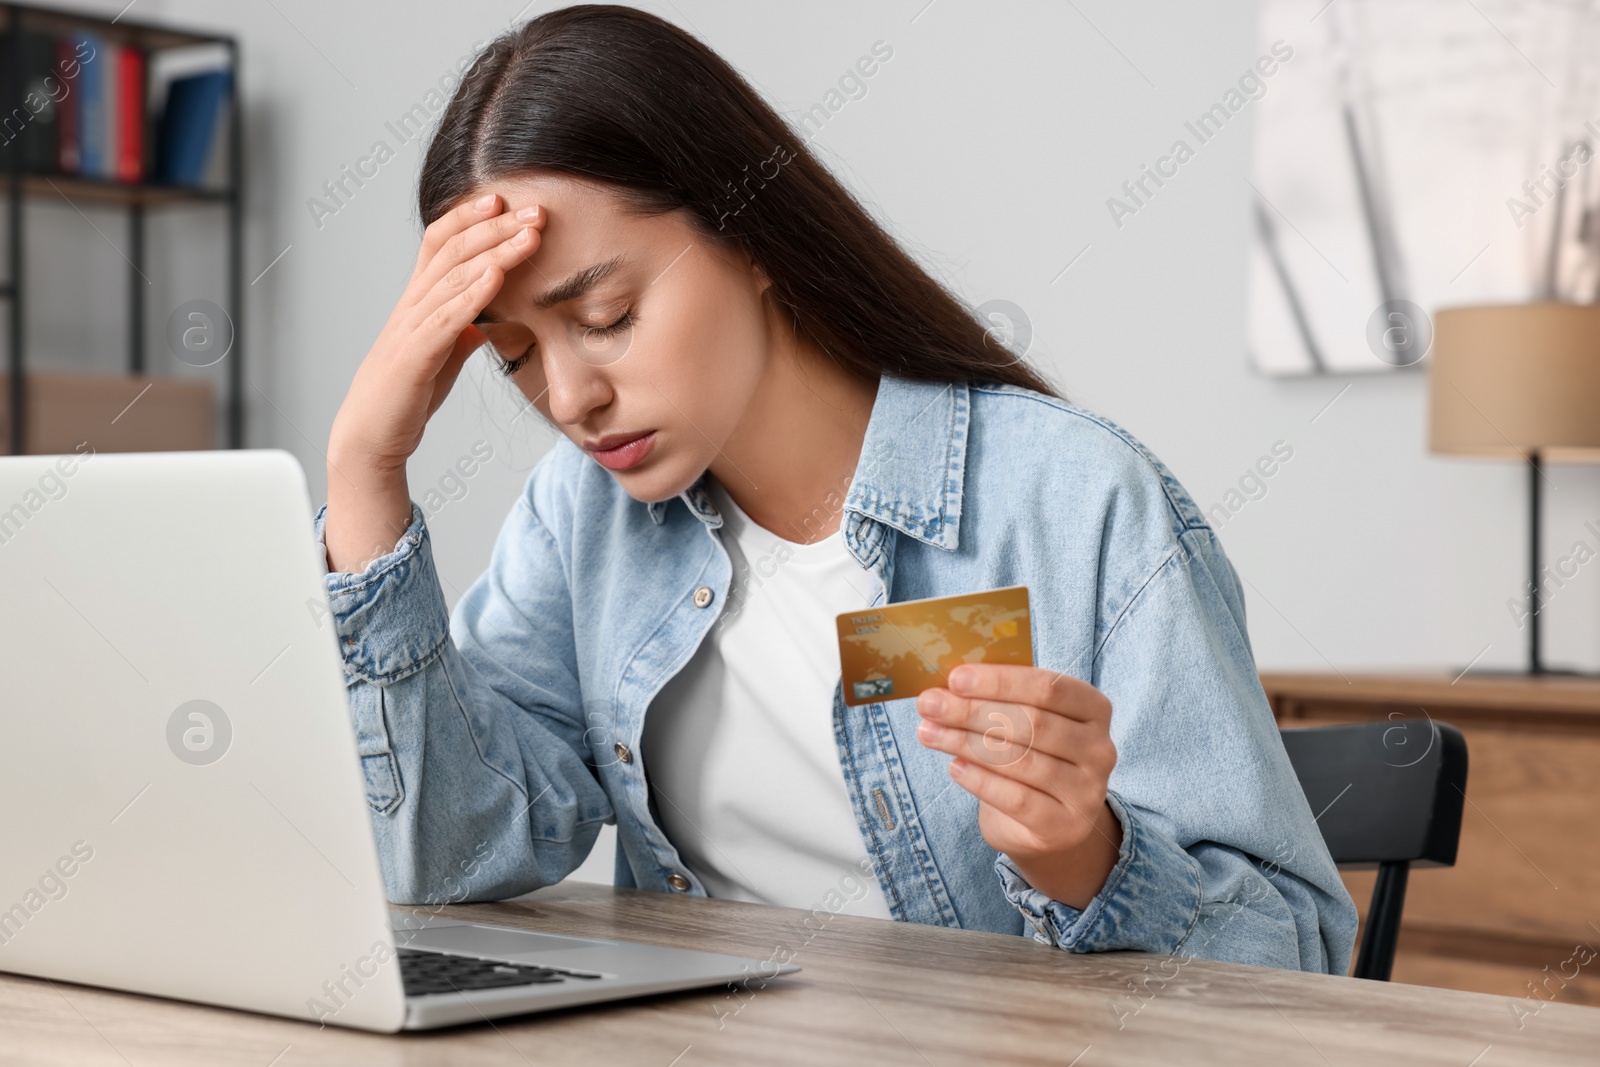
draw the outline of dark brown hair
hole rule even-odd
[[[616,186],[636,209],[649,215],[685,208],[707,234],[738,243],[771,282],[770,293],[800,331],[847,368],[923,381],[973,381],[1011,384],[1058,395],[1040,375],[988,335],[986,325],[911,258],[812,154],[793,130],[730,65],[695,37],[651,14],[619,5],[579,5],[540,16],[496,38],[477,57],[452,98],[428,147],[419,182],[418,205],[426,226],[488,182],[528,171],[557,172]]]

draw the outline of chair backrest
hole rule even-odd
[[[1466,742],[1454,727],[1429,720],[1402,720],[1345,725],[1285,729],[1281,733],[1284,744],[1335,863],[1356,869],[1387,863],[1408,863],[1418,866],[1451,866],[1455,863],[1464,804],[1468,762]]]

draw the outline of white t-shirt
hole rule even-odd
[[[730,592],[721,617],[683,669],[661,690],[646,714],[641,755],[662,828],[709,895],[811,910],[844,898],[844,914],[891,918],[888,906],[870,864],[846,788],[833,731],[832,698],[839,675],[835,615],[867,606],[873,579],[848,552],[839,533],[810,545],[786,541],[752,521],[711,478],[706,488],[723,519],[721,534],[732,565]]]

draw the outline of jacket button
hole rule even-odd
[[[705,608],[712,602],[714,595],[713,591],[707,586],[700,586],[693,592],[693,602],[697,608]]]
[[[666,879],[668,884],[674,891],[683,892],[687,891],[691,888],[691,884],[688,879],[681,874],[674,872]]]
[[[625,764],[631,764],[633,760],[633,756],[630,749],[619,741],[614,744],[614,751],[619,761]]]

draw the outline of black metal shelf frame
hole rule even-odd
[[[129,234],[129,330],[127,364],[129,375],[142,375],[146,368],[145,340],[147,287],[144,283],[146,212],[163,204],[222,203],[226,213],[228,313],[232,324],[232,346],[226,357],[226,447],[244,448],[243,253],[243,138],[239,47],[236,37],[121,20],[112,21],[65,10],[0,1],[0,55],[6,55],[3,116],[26,104],[22,65],[22,29],[36,27],[61,33],[80,28],[153,51],[205,44],[224,45],[233,75],[228,101],[229,147],[229,180],[226,190],[199,190],[85,181],[72,177],[23,171],[20,144],[9,153],[7,192],[8,232],[7,273],[0,285],[0,300],[10,301],[8,369],[9,453],[18,456],[26,451],[27,382],[24,335],[27,287],[24,265],[24,202],[37,191],[28,189],[31,179],[57,178],[92,190],[95,202],[120,202],[127,207]]]

